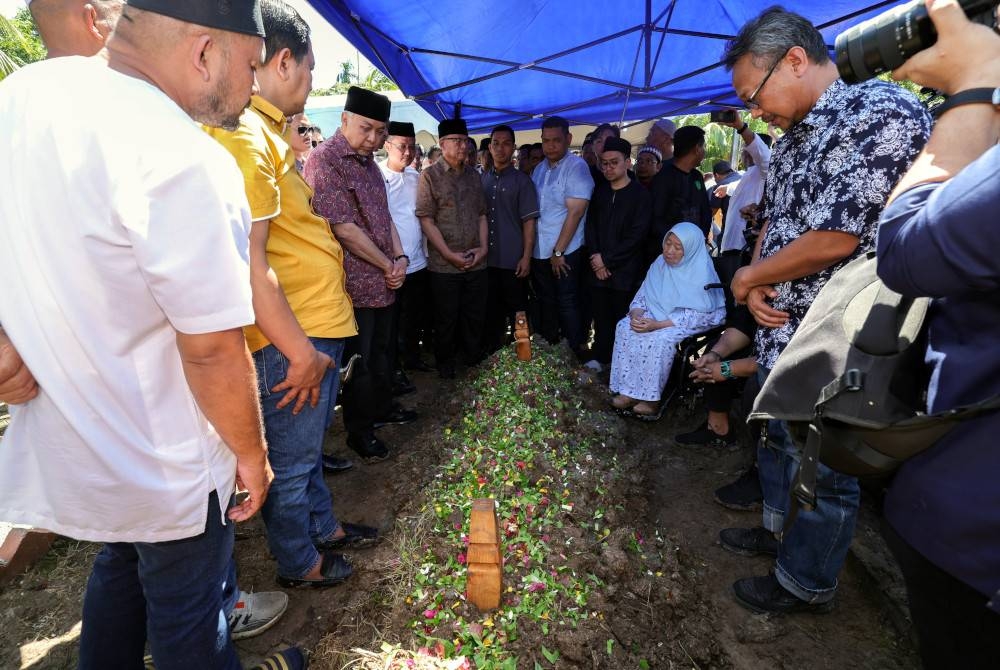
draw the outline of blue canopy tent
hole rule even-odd
[[[573,2],[542,0],[308,0],[312,5],[371,62],[398,84],[403,92],[438,119],[460,116],[468,121],[471,132],[482,132],[501,122],[517,128],[537,128],[540,118],[558,113],[577,126],[611,121],[625,125],[739,104],[720,59],[726,42],[748,21],[776,0],[580,0]],[[789,0],[785,6],[804,15],[817,25],[831,46],[836,35],[850,26],[884,11],[901,0],[824,0],[820,2]]]

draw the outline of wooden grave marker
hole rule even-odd
[[[502,561],[500,547],[500,533],[493,499],[477,499],[473,501],[470,519],[470,530],[467,557],[468,574],[466,595],[468,600],[482,611],[488,611],[499,607],[502,590]]]

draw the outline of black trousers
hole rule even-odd
[[[359,334],[346,340],[344,357],[347,361],[353,354],[360,354],[362,358],[356,367],[351,381],[343,387],[343,412],[345,428],[349,436],[366,436],[374,431],[374,421],[392,413],[391,377],[394,367],[390,359],[391,351],[390,346],[394,306],[378,308],[354,308]]]
[[[481,358],[481,345],[483,328],[485,323],[488,286],[487,270],[483,269],[469,272],[447,273],[430,272],[430,286],[433,299],[435,319],[435,356],[438,366],[454,364],[457,356],[466,364],[477,364]]]
[[[905,541],[886,521],[882,523],[882,533],[901,568],[906,586],[911,616],[918,634],[920,651],[924,670],[950,670],[954,668],[973,669],[1000,668],[1000,614],[987,608],[988,599],[978,591],[936,566]]]
[[[508,327],[513,334],[515,313],[528,310],[528,278],[517,278],[512,270],[492,267],[487,270],[488,279],[486,323],[483,332],[483,353],[487,354],[495,352],[509,341],[507,337]]]
[[[594,343],[592,353],[593,358],[603,365],[607,365],[611,363],[616,326],[619,320],[627,314],[633,293],[625,290],[617,290],[609,287],[588,285],[592,309],[594,326]]]
[[[429,282],[429,270],[423,269],[407,275],[403,286],[397,290],[393,319],[393,332],[390,343],[392,349],[390,359],[393,365],[398,365],[401,357],[407,368],[421,359],[421,342],[428,343],[432,340],[433,314]]]
[[[581,288],[581,278],[585,269],[582,264],[587,262],[580,249],[564,256],[569,270],[568,274],[557,278],[553,274],[550,259],[532,259],[532,280],[539,303],[539,321],[535,328],[550,344],[558,344],[561,335],[566,338],[572,351],[577,354],[586,341],[580,302]]]

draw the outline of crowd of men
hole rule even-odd
[[[261,511],[279,586],[324,588],[342,583],[354,572],[349,553],[378,543],[378,530],[339,518],[324,474],[349,471],[354,463],[323,452],[323,440],[341,404],[347,446],[366,464],[392,456],[375,429],[420,418],[396,399],[413,388],[404,370],[432,370],[448,380],[511,341],[514,313],[527,310],[535,331],[554,344],[563,340],[587,367],[601,371],[610,361],[615,326],[674,223],[692,222],[715,247],[720,274],[734,293],[726,330],[695,364],[695,377],[708,383],[768,374],[825,282],[850,260],[875,248],[880,216],[892,227],[877,240],[890,282],[909,294],[947,296],[928,360],[942,366],[934,401],[940,410],[973,400],[1000,375],[980,376],[978,386],[958,383],[949,373],[970,349],[961,326],[975,311],[987,351],[997,302],[982,296],[998,282],[996,261],[976,253],[997,231],[981,224],[996,201],[996,110],[952,110],[932,135],[928,113],[910,93],[882,81],[845,86],[817,29],[798,15],[773,7],[743,27],[723,56],[735,89],[752,115],[785,131],[775,148],[740,118],[729,123],[745,144],[743,174],[724,161],[714,164],[709,190],[699,167],[706,155],[704,130],[659,119],[635,149],[611,123],[598,126],[575,154],[568,121],[555,115],[541,122],[541,144],[517,146],[514,129],[500,124],[477,146],[462,118],[441,121],[438,142],[423,158],[411,123],[394,122],[387,97],[352,86],[338,129],[326,140],[303,112],[315,67],[309,25],[283,0],[242,0],[217,5],[190,0],[34,0],[30,6],[50,56],[0,85],[0,112],[20,132],[1,146],[0,275],[7,289],[0,313],[0,399],[15,406],[0,454],[0,518],[103,544],[85,593],[80,668],[136,667],[148,645],[157,668],[240,667],[230,640],[262,633],[286,611],[286,593],[240,591],[233,556],[233,525]],[[1000,466],[989,452],[953,456],[988,441],[997,419],[989,415],[952,434],[953,450],[935,449],[903,470],[887,506],[893,548],[903,566],[928,668],[955,658],[997,660],[997,543],[972,541],[999,522],[987,475]],[[763,501],[762,525],[721,531],[721,545],[742,555],[774,555],[774,570],[734,583],[736,602],[756,612],[830,611],[860,502],[858,481],[819,465],[816,506],[780,535],[799,452],[784,426],[773,421],[751,474],[719,492],[720,501],[742,509]],[[937,60],[954,59],[953,44],[975,39],[983,65],[963,79],[925,53],[907,72],[949,92],[999,84],[997,38],[967,23],[952,0],[936,0],[931,13],[942,34]],[[712,396],[707,423],[678,442],[731,444],[730,391]],[[961,225],[944,200],[974,220],[942,243],[935,218],[914,220],[924,208]],[[935,498],[933,477],[946,464],[968,492]],[[946,264],[941,255],[962,259],[935,283],[915,266]],[[915,519],[928,507],[921,497],[941,503],[930,535]],[[271,661],[302,669],[308,658],[293,646]],[[989,181],[962,184],[966,166],[979,159]],[[960,152],[947,143],[970,127],[981,130]],[[943,601],[960,591],[949,626],[941,626]],[[751,254],[744,234],[749,228],[759,235]]]

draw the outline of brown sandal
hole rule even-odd
[[[641,401],[619,394],[613,397],[610,404],[617,410],[626,410],[631,408]]]
[[[640,401],[632,407],[632,411],[633,415],[642,420],[647,421],[657,421],[662,415],[663,402]]]

